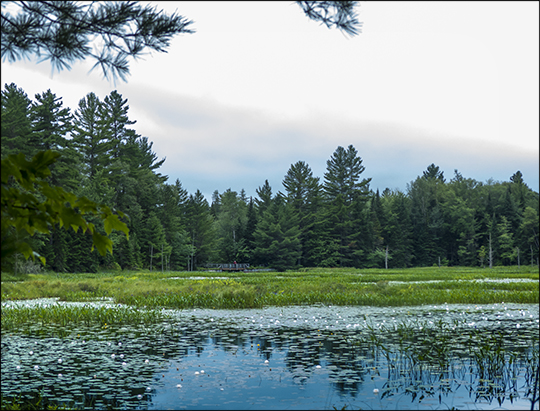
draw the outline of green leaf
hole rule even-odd
[[[105,256],[108,250],[112,254],[113,250],[112,245],[113,247],[113,244],[111,240],[107,237],[100,234],[95,231],[92,233],[93,243],[92,250],[96,247],[99,253],[103,256]]]
[[[79,227],[86,229],[87,224],[83,217],[73,209],[67,207],[63,207],[60,212],[60,226],[66,225],[67,226],[71,226],[76,233]]]
[[[128,239],[129,239],[129,230],[126,224],[121,221],[120,221],[118,216],[114,214],[111,214],[105,218],[104,223],[104,227],[107,234],[107,235],[111,235],[110,234],[113,229],[116,230],[121,231],[125,233]]]
[[[72,204],[73,208],[79,208],[79,209],[82,214],[89,213],[97,213],[98,211],[98,207],[96,203],[83,196],[79,198]]]

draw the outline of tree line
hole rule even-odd
[[[88,232],[68,230],[55,225],[49,234],[38,233],[30,238],[31,246],[46,259],[46,269],[58,272],[94,272],[101,268],[112,269],[192,270],[210,263],[235,261],[282,270],[301,267],[386,267],[390,268],[441,265],[484,266],[519,264],[538,264],[539,195],[525,184],[520,170],[513,174],[507,182],[480,182],[463,176],[456,170],[448,182],[436,164],[429,165],[423,173],[407,185],[406,192],[386,189],[381,193],[370,188],[371,178],[364,178],[362,160],[354,146],[338,147],[327,161],[327,167],[322,179],[314,175],[309,165],[302,160],[292,164],[282,180],[284,191],[275,191],[267,180],[257,188],[255,198],[247,197],[244,191],[214,191],[210,204],[198,190],[190,195],[178,179],[172,184],[158,171],[163,162],[152,150],[152,142],[131,127],[137,122],[129,118],[127,100],[114,90],[101,101],[93,92],[81,98],[75,111],[63,106],[62,99],[49,90],[31,98],[14,83],[4,86],[1,96],[2,123],[1,136],[2,159],[11,154],[23,153],[29,158],[48,149],[61,154],[50,168],[49,183],[125,213],[122,219],[129,227],[129,237],[122,231],[112,231],[109,236],[115,253],[103,255],[91,251],[92,237]],[[11,261],[12,269],[18,266],[16,254]]]

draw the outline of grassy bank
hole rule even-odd
[[[2,301],[56,297],[64,301],[85,301],[106,297],[117,303],[123,303],[137,307],[202,308],[247,308],[309,304],[390,306],[454,303],[482,304],[503,302],[514,303],[539,303],[538,267],[500,267],[489,269],[456,267],[395,269],[388,270],[374,269],[304,269],[300,271],[231,273],[219,272],[151,272],[147,271],[85,274],[53,273],[17,276],[2,273]]]

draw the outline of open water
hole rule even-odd
[[[390,308],[366,307],[310,306],[245,310],[168,310],[174,319],[155,326],[120,327],[72,326],[67,329],[56,326],[26,325],[19,330],[2,333],[2,394],[5,398],[18,395],[32,397],[38,393],[59,403],[89,409],[105,409],[110,406],[126,409],[488,409],[531,409],[532,399],[539,397],[534,385],[539,364],[539,310],[537,304],[501,304],[488,305],[450,305]],[[55,301],[3,302],[3,310],[18,304],[51,304]]]

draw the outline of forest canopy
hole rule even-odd
[[[47,90],[32,99],[14,83],[4,86],[1,96],[2,123],[1,134],[2,161],[17,157],[20,165],[29,163],[37,153],[50,172],[32,174],[31,181],[2,178],[2,190],[17,188],[24,195],[32,195],[32,186],[48,187],[60,196],[59,201],[70,202],[60,193],[71,193],[78,198],[85,198],[101,208],[85,208],[85,204],[72,202],[70,215],[27,238],[30,246],[45,258],[45,269],[60,272],[94,272],[100,269],[194,269],[209,263],[229,263],[234,261],[281,270],[302,267],[402,267],[442,265],[482,266],[538,263],[539,196],[526,185],[522,173],[518,170],[504,182],[481,182],[462,176],[456,169],[451,179],[432,163],[407,185],[406,193],[396,190],[373,191],[360,154],[354,146],[338,147],[329,156],[323,177],[314,176],[309,164],[300,160],[284,170],[283,191],[275,191],[266,180],[256,190],[256,198],[248,198],[244,191],[214,191],[210,204],[199,190],[189,194],[178,179],[173,184],[158,171],[163,162],[152,150],[153,143],[133,128],[137,120],[129,118],[129,102],[114,90],[102,100],[92,92],[82,97],[74,110],[63,106],[62,98]],[[3,263],[3,270],[38,270],[41,262],[27,260],[15,253]],[[114,254],[90,252],[98,235],[109,240]],[[79,216],[85,214],[86,227],[80,230],[62,230],[60,225],[80,222]],[[2,223],[2,239],[20,235],[17,230]]]

